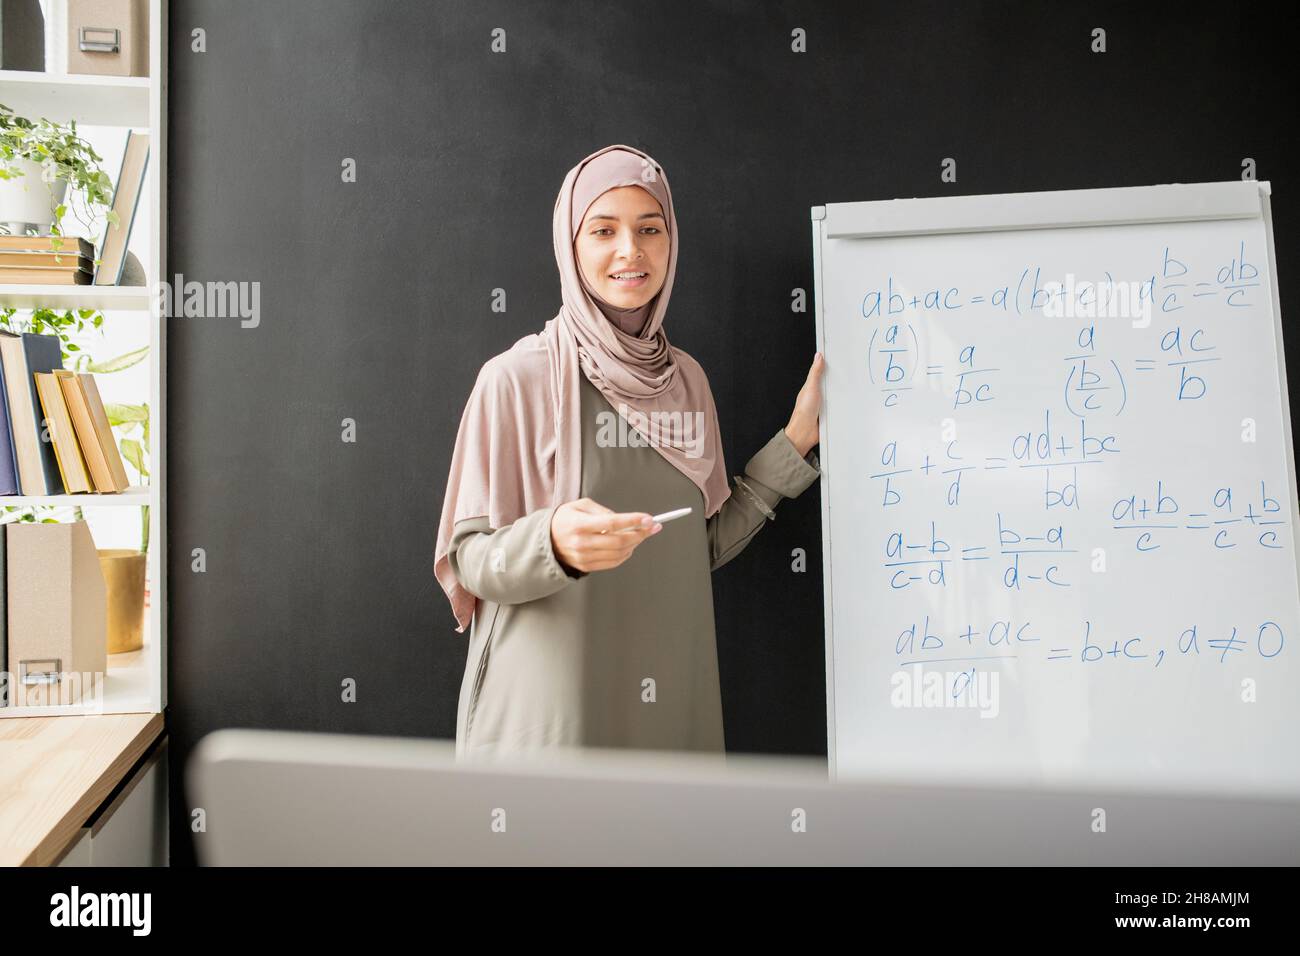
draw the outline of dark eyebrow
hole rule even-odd
[[[601,220],[610,220],[617,221],[617,217],[607,214],[601,214],[597,213],[588,217],[588,221]],[[664,219],[663,213],[651,212],[642,214],[637,217],[638,221],[650,218],[659,218]]]

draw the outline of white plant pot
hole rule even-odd
[[[56,207],[64,201],[69,183],[63,178],[47,183],[42,180],[42,165],[24,158],[9,161],[10,165],[22,170],[23,175],[8,179],[0,179],[0,224],[6,227],[11,234],[24,234],[29,227],[41,234],[48,234],[52,226]]]

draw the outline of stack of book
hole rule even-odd
[[[91,283],[94,277],[94,247],[87,239],[73,236],[57,237],[48,235],[40,236],[0,235],[0,284],[82,285]],[[61,247],[56,250],[56,239],[61,241]]]
[[[89,492],[120,493],[130,485],[93,375],[63,369],[61,342],[57,336],[0,332],[0,495],[41,496]]]

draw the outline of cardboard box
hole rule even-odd
[[[68,0],[68,34],[67,73],[74,74],[114,75],[143,77],[149,75],[149,13],[147,0]]]
[[[93,703],[95,694],[102,693],[107,666],[106,589],[95,544],[85,521],[62,523],[12,523],[2,526],[6,533],[8,662],[10,706],[43,706],[63,704]]]

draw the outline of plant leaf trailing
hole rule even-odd
[[[42,178],[47,184],[60,179],[68,181],[72,198],[81,198],[90,219],[94,219],[96,206],[102,210],[106,220],[105,231],[120,220],[112,208],[113,182],[100,165],[102,158],[89,143],[77,134],[75,119],[64,125],[42,118],[35,122],[18,115],[7,105],[0,104],[0,179],[12,179],[25,174],[15,161],[25,159],[43,166]],[[62,248],[62,222],[70,206],[65,203],[57,205],[50,231],[55,238],[52,244],[56,251]],[[77,220],[89,228],[91,223],[74,210]],[[102,248],[102,233],[95,243],[96,248]]]

